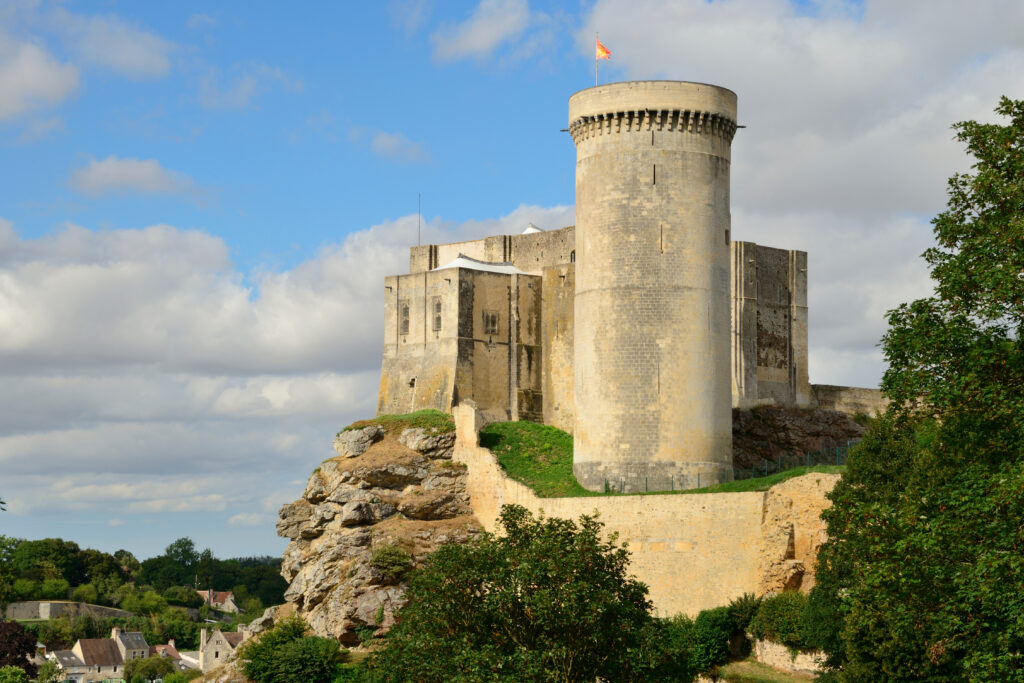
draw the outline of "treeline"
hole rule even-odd
[[[249,613],[262,611],[264,607],[281,603],[286,585],[280,574],[280,558],[252,557],[220,560],[208,549],[199,552],[190,538],[181,538],[170,544],[162,555],[140,562],[131,552],[122,549],[110,554],[89,548],[83,549],[73,542],[60,539],[24,540],[0,535],[0,604],[30,600],[65,599],[110,606],[146,615],[160,614],[171,606],[199,608],[204,603],[195,590],[233,591],[238,606]]]

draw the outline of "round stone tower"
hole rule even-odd
[[[672,81],[640,81],[602,85],[577,92],[569,99],[569,130],[576,146],[576,259],[574,357],[576,420],[574,434],[574,473],[582,485],[591,490],[641,491],[691,488],[731,480],[730,307],[730,145],[736,129],[737,97],[732,91],[712,85]]]

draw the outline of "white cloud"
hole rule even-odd
[[[431,12],[432,8],[428,0],[389,0],[387,10],[393,22],[402,29],[407,37],[417,32],[425,23]]]
[[[244,527],[271,526],[276,519],[270,515],[255,513],[240,513],[230,517],[227,521],[228,527]]]
[[[222,525],[272,524],[277,508],[300,494],[304,476],[332,453],[331,442],[337,429],[374,413],[380,366],[384,275],[405,272],[417,219],[413,214],[356,232],[288,271],[239,273],[231,264],[225,243],[209,234],[161,225],[138,230],[92,231],[71,224],[49,237],[21,238],[8,221],[0,219],[0,450],[3,492],[13,516],[77,513],[101,515],[102,520],[209,512]],[[435,219],[423,223],[423,241],[444,242],[520,232],[529,221],[550,229],[573,223],[572,207],[520,207],[500,218],[454,224]]]
[[[62,118],[58,117],[49,117],[47,118],[33,118],[28,121],[22,131],[14,140],[19,144],[29,144],[43,140],[60,131],[63,131],[65,127]]]
[[[527,0],[481,0],[470,17],[459,24],[441,26],[431,37],[434,57],[441,61],[451,61],[469,57],[482,58],[489,56],[500,46],[521,36],[529,26],[531,19],[530,9]]]
[[[166,75],[170,69],[170,55],[176,47],[173,43],[151,32],[128,23],[114,16],[83,16],[59,8],[51,14],[51,21],[64,32],[74,51],[86,62],[109,69],[129,78],[140,80],[159,78]]]
[[[378,156],[403,163],[422,163],[429,160],[429,156],[422,143],[410,141],[403,133],[389,133],[380,131],[375,133],[370,143],[370,148],[373,153]]]
[[[0,30],[0,120],[15,117],[42,107],[59,103],[75,93],[78,87],[78,69],[70,64],[62,64],[41,47],[32,43],[13,41]]]
[[[107,523],[107,527],[118,527],[124,525],[124,520],[120,518],[111,518]]]
[[[202,107],[209,109],[241,109],[250,106],[255,98],[277,86],[291,92],[303,92],[304,86],[302,82],[291,77],[278,67],[273,67],[263,64],[257,64],[234,68],[225,80],[220,71],[211,67],[202,78],[200,82],[199,101]]]
[[[72,171],[69,182],[72,189],[91,196],[132,193],[184,195],[198,196],[198,188],[193,180],[185,174],[175,171],[166,169],[155,159],[122,158],[111,155],[102,160],[91,159],[87,166]]]
[[[198,13],[189,16],[185,25],[191,30],[196,30],[212,28],[216,27],[219,23],[216,18],[206,14]]]

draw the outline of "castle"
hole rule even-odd
[[[534,420],[574,433],[574,472],[582,485],[596,491],[615,480],[625,491],[690,488],[731,479],[731,409],[767,403],[804,407],[836,400],[836,387],[822,387],[819,397],[807,378],[807,253],[730,240],[730,145],[737,128],[737,95],[714,85],[672,81],[620,82],[582,90],[569,98],[569,130],[576,147],[576,225],[546,232],[530,225],[522,234],[411,248],[409,274],[386,277],[384,347],[377,413],[399,413],[428,408],[450,412],[460,401],[471,400],[488,420]]]

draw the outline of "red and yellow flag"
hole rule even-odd
[[[604,59],[606,60],[610,59],[611,54],[610,50],[601,43],[599,39],[595,38],[596,44],[596,55],[595,59],[598,60]]]

